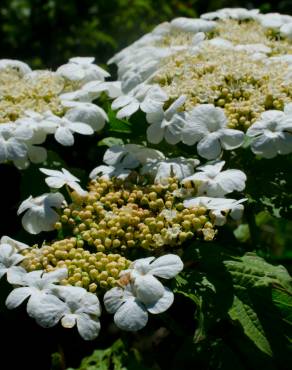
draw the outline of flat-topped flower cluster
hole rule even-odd
[[[119,83],[110,83],[103,81],[110,75],[106,71],[94,64],[94,58],[77,57],[70,59],[68,63],[59,67],[55,72],[47,70],[33,70],[26,64],[16,60],[0,59],[0,163],[11,161],[19,168],[26,168],[30,162],[41,163],[46,160],[47,152],[45,148],[39,145],[44,143],[48,135],[54,135],[56,141],[65,146],[72,146],[74,142],[74,134],[90,135],[102,129],[108,119],[107,115],[103,109],[93,102],[104,92],[112,97],[117,97],[120,93]]]
[[[101,311],[98,296],[104,295],[104,304],[107,311],[114,314],[114,320],[117,326],[124,330],[139,330],[147,324],[148,313],[157,314],[163,312],[173,303],[174,294],[156,278],[171,279],[182,270],[183,264],[179,256],[187,242],[199,240],[211,241],[216,237],[217,227],[225,223],[228,214],[237,221],[242,215],[244,199],[237,200],[225,198],[226,195],[245,188],[246,175],[240,170],[223,170],[224,160],[196,168],[198,161],[185,158],[166,158],[160,151],[133,144],[111,147],[104,153],[105,164],[97,167],[91,173],[87,192],[80,186],[79,179],[65,169],[60,170],[40,169],[47,176],[45,180],[52,191],[35,198],[31,196],[20,204],[18,213],[23,214],[22,225],[31,234],[56,230],[52,241],[45,240],[41,246],[29,246],[6,237],[2,238],[0,244],[0,271],[15,288],[6,299],[8,308],[15,308],[28,298],[27,311],[41,326],[48,327],[56,325],[59,320],[64,327],[72,327],[76,324],[80,334],[85,339],[92,339],[98,335],[100,329],[99,318]],[[68,193],[55,191],[65,187]],[[136,260],[136,256],[146,256],[152,256]]]
[[[276,14],[260,14],[257,10],[236,9],[223,9],[217,12],[204,14],[200,19],[180,18],[160,24],[153,30],[114,56],[109,62],[117,64],[118,70],[118,79],[121,83],[123,94],[113,101],[112,108],[117,110],[117,118],[129,118],[139,109],[146,113],[146,118],[148,123],[147,138],[150,143],[157,144],[163,140],[173,145],[181,142],[187,145],[196,145],[198,154],[207,159],[214,159],[221,155],[222,150],[232,150],[241,146],[246,138],[255,154],[268,158],[292,152],[292,117],[291,113],[292,61],[292,16]]]

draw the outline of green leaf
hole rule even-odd
[[[245,333],[256,345],[260,350],[264,352],[270,356],[272,356],[272,351],[269,343],[265,336],[265,333],[255,312],[248,304],[244,304],[244,302],[240,300],[236,295],[234,299],[232,308],[229,310],[229,314],[232,320],[240,322],[243,327]]]
[[[111,109],[110,108],[108,112],[109,124],[109,131],[112,132],[117,133],[128,134],[132,133],[132,129],[131,128],[132,124],[128,121],[124,120],[120,120],[116,118],[116,116],[115,112]]]
[[[70,368],[66,370],[110,370],[108,369],[117,370],[149,370],[141,363],[141,359],[137,350],[133,349],[127,349],[125,345],[121,339],[119,339],[110,347],[106,349],[102,350],[96,350],[89,356],[83,359],[79,368],[75,369]]]
[[[98,146],[106,146],[111,147],[115,145],[122,145],[124,143],[122,139],[113,137],[107,137],[98,142]]]
[[[270,264],[260,257],[253,254],[247,254],[234,260],[226,261],[223,263],[232,276],[234,289],[234,297],[233,304],[229,311],[229,315],[231,319],[240,323],[244,332],[262,352],[272,357],[275,351],[284,351],[289,348],[287,338],[291,335],[292,323],[292,280],[286,269],[282,265],[275,266]]]
[[[245,242],[249,240],[250,238],[250,234],[249,225],[247,224],[242,224],[238,226],[233,232],[238,241],[243,242]]]

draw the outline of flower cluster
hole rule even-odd
[[[30,162],[37,163],[45,162],[47,155],[46,149],[39,145],[44,143],[48,135],[54,135],[56,141],[62,145],[70,146],[74,144],[74,133],[85,135],[90,135],[102,129],[108,119],[104,110],[93,102],[104,91],[113,98],[120,94],[119,84],[103,81],[109,74],[93,63],[95,58],[85,58],[77,57],[70,59],[68,63],[60,67],[54,72],[47,70],[40,70],[32,71],[29,66],[20,61],[3,59],[0,62],[0,162],[12,161],[18,168],[26,168]]]
[[[292,17],[276,13],[262,14],[255,10],[225,8],[219,11],[202,15],[200,19],[178,18],[162,24],[114,56],[109,62],[117,64],[118,70],[118,81],[121,82],[122,95],[112,102],[112,108],[118,110],[117,118],[129,117],[140,108],[144,112],[148,123],[147,138],[150,143],[157,144],[164,140],[168,143],[174,145],[181,142],[187,145],[196,145],[199,156],[210,160],[218,158],[223,150],[232,150],[242,146],[246,133],[251,145],[251,149],[255,154],[268,158],[292,152],[291,104],[292,64]],[[266,124],[267,120],[271,120],[271,115],[274,124]]]
[[[22,220],[23,227],[32,234],[53,230],[57,230],[57,239],[31,247],[7,237],[0,239],[0,277],[7,275],[7,281],[15,287],[8,297],[6,303],[8,308],[17,307],[28,298],[27,311],[41,326],[50,327],[60,322],[66,328],[76,325],[81,336],[85,339],[92,339],[98,335],[100,329],[99,318],[101,312],[98,296],[105,293],[104,301],[107,311],[114,314],[114,320],[117,326],[124,330],[139,330],[147,324],[148,313],[157,314],[163,312],[173,303],[173,293],[159,282],[155,276],[165,279],[173,278],[184,268],[179,256],[167,253],[171,250],[179,255],[186,241],[201,239],[208,241],[213,240],[217,232],[215,225],[224,225],[228,211],[233,219],[239,219],[242,213],[244,199],[238,200],[223,198],[228,194],[245,189],[246,175],[240,170],[223,170],[224,160],[195,168],[199,161],[183,158],[175,159],[165,158],[160,151],[132,144],[120,146],[114,146],[107,150],[104,157],[109,165],[103,165],[92,171],[88,191],[83,190],[78,179],[65,169],[61,171],[40,168],[41,172],[47,175],[45,181],[54,192],[44,194],[35,198],[31,196],[20,204],[18,214],[24,213]],[[148,257],[132,261],[139,255],[162,255],[154,261],[155,257]],[[55,191],[66,186],[67,194]]]
[[[6,275],[7,280],[14,288],[6,298],[6,306],[10,309],[16,308],[26,301],[28,315],[34,319],[41,326],[45,328],[54,326],[60,321],[64,328],[71,328],[76,325],[79,332],[83,339],[91,340],[98,336],[100,329],[99,318],[101,314],[101,306],[97,295],[93,293],[97,290],[89,288],[89,292],[78,284],[74,274],[72,278],[68,276],[70,268],[66,263],[68,259],[66,255],[64,265],[49,269],[45,271],[38,266],[38,269],[28,272],[27,268],[35,250],[26,245],[4,235],[0,241],[0,278]],[[122,330],[138,330],[145,326],[148,318],[147,310],[151,313],[158,314],[168,309],[173,302],[174,297],[172,292],[161,284],[153,275],[169,279],[176,276],[183,269],[183,264],[179,257],[174,255],[165,255],[150,264],[154,257],[134,261],[130,266],[119,258],[118,262],[121,272],[116,274],[116,286],[108,291],[105,296],[105,305],[108,312],[112,313],[119,309],[115,316],[115,322]],[[92,264],[100,262],[103,267],[112,263],[112,270],[117,256],[112,254],[105,255],[99,253],[91,256],[88,261]],[[69,255],[77,241],[72,239],[55,243],[55,254],[58,259],[57,252],[66,253],[66,246],[70,248]],[[129,291],[131,297],[118,302],[115,291]],[[54,248],[44,248],[43,252],[49,260]],[[75,257],[78,265],[83,262],[76,256],[79,251],[77,247]],[[129,311],[130,315],[124,316],[125,311]],[[102,287],[109,289],[108,284]]]

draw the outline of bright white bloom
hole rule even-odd
[[[199,105],[193,109],[187,117],[185,125],[182,132],[182,141],[189,146],[198,143],[197,148],[198,154],[203,157],[210,160],[215,159],[221,154],[222,149],[229,150],[235,149],[242,145],[244,138],[244,133],[238,130],[231,129],[227,128],[227,119],[223,109],[217,108],[211,104],[202,104],[204,105]]]
[[[73,133],[78,133],[84,135],[92,135],[94,132],[91,126],[85,123],[76,121],[77,122],[72,122],[68,117],[71,113],[67,112],[64,117],[59,117],[53,114],[48,117],[48,121],[55,125],[56,129],[54,134],[56,141],[65,146],[72,146],[74,143],[74,138]],[[75,117],[76,119],[76,114]]]
[[[31,138],[25,141],[26,149],[26,155],[14,161],[17,168],[22,169],[27,168],[31,162],[36,164],[44,162],[47,158],[47,149],[38,145],[45,142],[48,134],[53,134],[57,127],[46,119],[52,114],[49,112],[42,114],[32,111],[26,111],[25,114],[26,116],[15,121],[15,125],[20,129],[24,129],[24,127],[27,129],[32,130],[33,133]]]
[[[288,154],[292,152],[292,119],[291,108],[292,104],[288,104],[285,108],[284,112],[275,110],[266,111],[261,115],[260,119],[249,128],[246,133],[248,137],[252,138],[251,148],[254,153],[266,158],[272,158],[279,154]]]
[[[56,325],[61,318],[64,312],[64,306],[60,305],[60,301],[52,292],[55,286],[54,283],[58,283],[63,279],[67,278],[68,274],[67,269],[59,269],[45,274],[42,270],[33,271],[28,273],[24,269],[15,267],[10,269],[7,274],[7,280],[12,284],[18,286],[9,295],[6,300],[6,305],[8,309],[14,309],[24,302],[28,297],[27,307],[27,311],[30,317],[34,318],[38,324],[44,327],[50,327]]]
[[[261,24],[263,27],[268,28],[279,30],[283,25],[287,23],[292,22],[292,17],[288,15],[283,15],[279,13],[268,13],[266,14],[262,14],[258,15],[257,19]]]
[[[49,187],[55,189],[59,189],[66,185],[77,193],[82,196],[84,196],[88,193],[82,189],[78,183],[80,180],[69,172],[69,171],[63,168],[62,167],[61,171],[42,168],[40,168],[40,171],[48,176],[45,180],[45,181]]]
[[[60,95],[60,99],[64,101],[92,102],[100,96],[103,91],[111,98],[116,98],[122,94],[121,89],[121,81],[110,81],[106,82],[100,81],[90,81],[84,85],[78,90]]]
[[[181,133],[183,128],[185,124],[185,117],[184,113],[177,111],[182,107],[186,100],[186,96],[182,95],[172,103],[168,109],[164,113],[162,109],[158,112],[148,113],[146,116],[147,121],[151,124],[147,130],[147,138],[150,143],[157,144],[161,142],[164,138],[169,143],[173,145],[177,144],[181,139]]]
[[[292,40],[292,18],[290,23],[288,23],[284,24],[280,29],[280,32],[282,36],[286,37],[291,40]]]
[[[31,72],[31,68],[25,63],[21,61],[17,60],[9,59],[1,59],[0,62],[0,70],[3,69],[10,68],[15,70],[22,76],[26,75],[26,74]]]
[[[92,170],[89,176],[92,180],[99,176],[102,176],[106,178],[116,177],[121,179],[125,179],[131,172],[135,168],[146,163],[150,160],[164,159],[164,155],[160,151],[145,147],[140,145],[132,144],[127,144],[122,146],[118,145],[113,146],[105,152],[103,160],[106,165],[101,165]]]
[[[226,223],[226,217],[229,212],[231,217],[235,220],[239,220],[242,216],[244,208],[242,203],[248,199],[244,199],[238,200],[222,198],[200,197],[195,197],[197,198],[192,198],[185,200],[183,204],[187,208],[191,208],[195,207],[202,206],[206,208],[211,211],[210,213],[213,217],[215,221],[215,225],[221,226]]]
[[[245,174],[240,170],[232,169],[221,171],[226,161],[222,161],[212,165],[207,165],[199,167],[198,168],[199,171],[183,180],[182,183],[186,183],[190,181],[194,183],[197,187],[197,195],[199,196],[204,195],[212,197],[222,197],[229,193],[231,193],[234,191],[242,191],[245,187],[245,183],[247,178]]]
[[[22,218],[22,225],[26,231],[32,234],[37,234],[43,231],[49,231],[54,229],[54,225],[59,219],[59,215],[53,208],[60,208],[65,200],[62,194],[58,193],[46,193],[42,195],[35,198],[31,196],[22,202],[18,209],[17,214],[19,215],[24,212],[26,212]]]
[[[92,340],[98,336],[100,329],[99,317],[101,313],[101,309],[98,297],[94,294],[87,292],[84,288],[65,286],[58,286],[51,290],[61,300],[60,307],[63,311],[61,322],[62,326],[66,328],[71,328],[76,325],[79,333],[84,340]],[[45,321],[46,312],[43,312]]]
[[[22,250],[30,248],[29,246],[23,243],[13,239],[7,236],[2,236],[0,240],[0,244],[7,244],[13,247],[16,251],[17,252],[22,251]]]
[[[154,177],[154,182],[156,183],[167,184],[169,177],[176,177],[179,181],[186,177],[191,176],[194,172],[194,168],[199,164],[199,160],[181,157],[176,158],[170,158],[162,160],[155,160],[157,161],[150,160],[143,166],[141,170],[141,174],[148,174]]]
[[[257,14],[260,13],[258,9],[249,10],[244,8],[224,8],[217,11],[213,12],[206,13],[202,15],[201,16],[202,19],[210,20],[219,19],[227,19],[244,20],[253,19],[257,18]]]
[[[206,20],[202,19],[194,19],[190,18],[180,17],[181,18],[176,18],[171,21],[170,23],[172,28],[180,31],[187,32],[197,33],[200,32],[209,32],[213,30],[216,26],[216,22]]]
[[[91,57],[76,57],[69,59],[68,63],[61,66],[57,69],[56,73],[68,79],[68,80],[80,82],[84,84],[84,83],[95,80],[99,80],[103,81],[105,78],[110,76],[110,74],[98,66],[93,63],[95,58]]]
[[[104,302],[106,309],[109,313],[114,313],[114,320],[117,326],[123,330],[134,331],[139,330],[145,326],[148,320],[148,313],[157,314],[164,312],[170,307],[174,299],[173,293],[167,288],[163,286],[155,276],[167,279],[174,278],[183,268],[183,264],[178,256],[169,254],[156,259],[153,257],[145,258],[134,261],[129,270],[124,271],[121,277],[128,276],[131,282],[123,288],[114,288],[105,293]]]
[[[33,131],[28,127],[20,127],[12,123],[6,124],[0,124],[0,163],[8,161],[16,161],[23,158],[27,155],[27,147],[25,142],[31,139],[33,135]]]
[[[0,248],[0,279],[7,273],[11,270],[12,267],[18,265],[25,257],[17,252],[16,248],[13,246],[9,244],[3,243],[1,241]]]
[[[140,84],[133,89],[130,93],[126,95],[122,95],[113,101],[112,106],[113,110],[119,109],[117,114],[117,118],[121,119],[126,117],[127,118],[136,112],[140,108],[143,112],[148,113],[154,114],[161,111],[164,103],[168,98],[166,93],[161,89],[159,85],[154,85]]]
[[[82,124],[86,124],[90,126],[94,131],[98,131],[102,130],[108,120],[108,117],[104,110],[98,106],[94,104],[84,102],[70,101],[62,101],[62,103],[65,107],[70,108],[66,113],[65,117],[70,121],[74,123],[82,122]]]

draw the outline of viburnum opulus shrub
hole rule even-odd
[[[31,195],[19,205],[23,228],[43,242],[32,245],[2,236],[0,250],[0,272],[14,288],[7,297],[6,304],[9,309],[25,304],[28,314],[42,327],[52,327],[60,321],[64,328],[77,327],[82,339],[91,340],[98,336],[106,312],[113,315],[114,326],[124,331],[141,331],[139,336],[123,336],[111,348],[97,351],[81,365],[82,370],[96,362],[96,366],[137,366],[148,364],[149,368],[189,368],[195,363],[201,368],[226,368],[232,363],[241,368],[286,368],[290,352],[292,292],[291,279],[287,268],[270,260],[277,254],[285,262],[285,249],[291,217],[292,87],[292,17],[275,13],[263,15],[256,10],[224,9],[202,15],[200,19],[177,18],[157,26],[154,30],[120,52],[109,61],[117,65],[118,80],[105,82],[106,73],[93,64],[90,58],[74,58],[55,72],[32,72],[20,62],[2,61],[0,72],[3,86],[0,134],[3,158],[19,163],[12,153],[22,153],[21,162],[40,141],[34,143],[33,137],[43,138],[51,132],[62,145],[74,145],[73,133],[90,134],[105,127],[98,145],[107,147],[103,159],[90,173],[88,183],[81,186],[78,178],[65,168],[40,168],[49,188],[48,193]],[[156,334],[174,353],[164,348],[145,362],[140,343],[141,356],[130,354],[136,342],[151,341]],[[277,251],[269,250],[269,239],[279,237],[275,228],[277,222],[282,224],[282,238]],[[113,103],[104,102],[106,113],[94,103],[103,91]],[[18,130],[36,133],[25,141],[18,141]]]

